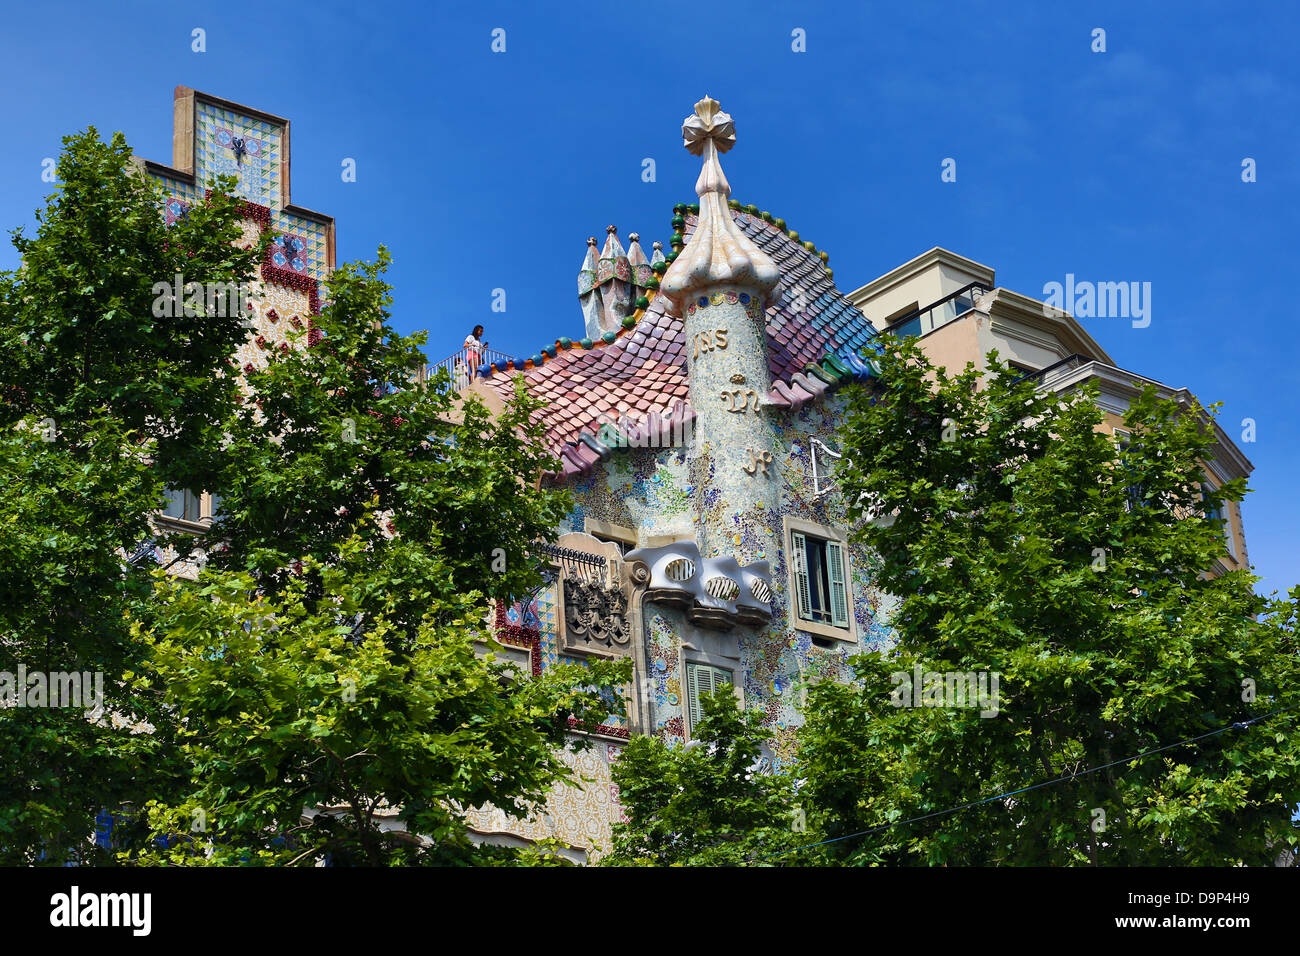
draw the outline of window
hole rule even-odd
[[[631,685],[622,685],[616,688],[600,688],[595,685],[586,685],[578,688],[584,692],[595,693],[609,705],[609,711],[600,721],[601,725],[608,727],[627,727],[627,718],[615,716],[621,699],[626,707],[630,702]],[[585,668],[591,668],[591,659],[584,655],[571,655],[562,653],[557,655],[557,663],[575,665]]]
[[[1134,468],[1125,456],[1133,445],[1131,433],[1125,430],[1115,428],[1112,433],[1117,446],[1119,462],[1126,471],[1130,471]],[[1127,499],[1126,504],[1126,510],[1131,511],[1138,507],[1142,507],[1144,502],[1144,492],[1141,484],[1135,483],[1126,486]]]
[[[846,583],[846,560],[843,544],[796,531],[792,533],[792,551],[796,581],[797,612],[800,619],[841,628],[848,628],[848,603]]]
[[[732,672],[708,665],[688,662],[686,666],[688,715],[692,735],[702,716],[701,701],[703,695],[715,691],[724,686],[733,686]]]
[[[637,547],[637,539],[636,532],[631,529],[590,518],[586,518],[584,524],[584,531],[602,542],[615,545],[618,549],[620,556]]]
[[[221,520],[223,498],[219,495],[172,488],[166,488],[161,515],[189,522],[199,523],[210,520],[213,524]]]
[[[1236,561],[1237,556],[1230,517],[1223,509],[1221,505],[1217,506],[1211,506],[1207,503],[1204,513],[1207,519],[1222,522],[1222,532],[1227,552]],[[1202,487],[1202,501],[1208,498],[1208,494],[1213,490],[1213,486],[1203,482]]]
[[[198,522],[200,518],[201,495],[192,491],[169,488],[165,490],[165,503],[162,513],[166,516],[193,522]]]
[[[811,635],[843,641],[857,642],[856,624],[853,612],[851,556],[844,535],[837,529],[797,517],[785,516],[782,520],[786,546],[787,581],[791,623],[797,629]]]
[[[617,547],[620,555],[625,555],[627,551],[633,549],[634,545],[618,538],[608,537],[602,534],[597,533],[592,535],[601,542],[612,544]]]
[[[1221,506],[1214,505],[1210,505],[1208,501],[1209,495],[1213,491],[1213,487],[1206,483],[1202,483],[1201,488],[1202,501],[1206,503],[1204,514],[1207,519],[1214,521],[1223,521],[1223,514]]]

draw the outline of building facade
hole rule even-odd
[[[335,224],[333,218],[292,204],[290,196],[290,122],[286,119],[179,85],[174,91],[172,164],[168,165],[136,157],[140,171],[160,181],[166,193],[163,214],[168,224],[186,216],[195,202],[201,202],[216,176],[229,175],[236,179],[235,194],[242,197],[243,241],[250,248],[264,232],[273,236],[256,280],[244,291],[248,295],[240,304],[248,311],[249,337],[233,358],[244,374],[266,367],[270,351],[290,348],[289,330],[311,332],[312,317],[319,312],[324,282],[335,265]],[[220,499],[210,492],[176,489],[169,491],[166,509],[154,519],[163,531],[201,532],[213,521]],[[184,577],[197,575],[202,555],[183,555],[148,542],[154,560]]]
[[[1019,369],[1045,389],[1064,393],[1089,381],[1100,386],[1098,402],[1105,418],[1100,430],[1124,442],[1123,417],[1131,401],[1148,385],[1155,387],[1160,398],[1175,400],[1190,413],[1211,421],[1190,392],[1120,368],[1073,316],[1051,305],[996,286],[992,268],[937,247],[853,291],[848,298],[869,317],[878,330],[913,336],[933,364],[957,371],[969,362],[984,371],[989,351],[997,351],[1000,360]],[[1212,458],[1203,463],[1207,483],[1216,488],[1228,480],[1250,477],[1253,465],[1216,421]],[[1249,567],[1240,503],[1225,503],[1225,548],[1211,574]]]
[[[691,740],[701,694],[726,684],[747,708],[761,710],[769,738],[763,762],[774,768],[791,761],[807,688],[819,679],[848,680],[852,655],[889,646],[893,599],[875,585],[877,557],[855,542],[835,479],[846,384],[871,381],[871,341],[884,331],[915,336],[933,363],[956,369],[996,351],[1045,388],[1065,390],[1096,379],[1110,432],[1145,378],[1120,369],[1073,317],[995,284],[993,269],[937,247],[846,295],[837,287],[825,253],[772,213],[735,201],[719,160],[737,141],[732,118],[707,96],[683,124],[684,145],[702,160],[695,201],[666,210],[671,239],[644,250],[639,235],[607,227],[603,243],[589,237],[578,275],[577,338],[557,337],[525,361],[488,353],[471,380],[462,361],[456,381],[497,410],[510,398],[517,375],[540,400],[546,440],[562,467],[541,480],[571,488],[576,506],[544,552],[550,571],[538,592],[491,609],[490,648],[528,674],[595,657],[628,657],[635,677],[625,689],[627,715],[599,727],[594,748],[564,753],[581,784],[556,788],[536,814],[521,821],[489,806],[471,809],[465,820],[479,840],[508,843],[556,837],[576,861],[589,861],[610,847],[612,825],[622,816],[611,772],[632,734],[652,734],[679,746]],[[290,203],[289,120],[178,86],[172,164],[138,161],[168,192],[164,216],[182,218],[214,175],[233,174],[244,202],[246,242],[274,233],[252,300],[250,335],[235,360],[246,373],[265,364],[269,350],[289,348],[288,329],[309,328],[335,257],[334,219]],[[172,530],[202,530],[219,506],[213,495],[176,491],[158,522]],[[1216,483],[1248,475],[1251,465],[1221,429],[1207,480]],[[1235,504],[1225,517],[1230,529],[1219,571],[1249,566],[1240,514]],[[186,556],[158,553],[154,558],[192,576],[199,566]],[[1154,384],[1195,412],[1199,407],[1189,392]]]
[[[558,533],[552,578],[538,593],[495,612],[495,641],[533,672],[595,655],[630,657],[635,677],[627,690],[628,719],[602,728],[601,746],[572,758],[588,784],[558,789],[533,821],[513,821],[486,807],[470,815],[470,827],[488,839],[557,837],[587,860],[609,846],[611,823],[622,817],[610,771],[630,734],[654,734],[674,745],[690,741],[701,694],[725,683],[746,708],[762,711],[769,738],[765,759],[773,768],[791,760],[805,691],[815,680],[848,678],[850,656],[889,645],[892,598],[875,586],[874,555],[852,541],[845,503],[834,482],[845,383],[871,381],[870,341],[883,331],[914,337],[935,365],[984,368],[991,349],[1044,387],[1060,391],[1097,379],[1108,431],[1115,432],[1129,401],[1149,379],[1121,370],[1074,318],[1031,298],[995,286],[993,269],[937,247],[846,295],[835,286],[827,255],[771,213],[734,201],[718,158],[735,143],[734,123],[707,97],[683,125],[684,145],[703,160],[694,203],[673,207],[669,254],[656,242],[647,260],[635,232],[625,252],[612,225],[602,247],[591,237],[577,278],[584,336],[557,339],[524,361],[493,363],[470,386],[495,408],[504,403],[518,374],[542,401],[547,440],[563,467],[543,480],[571,487],[577,507]],[[1216,424],[1217,448],[1205,469],[1213,484],[1250,474],[1250,463]],[[1233,503],[1220,571],[1248,566],[1240,513]],[[1196,413],[1200,408],[1188,391],[1152,383]]]

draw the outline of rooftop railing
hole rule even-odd
[[[452,388],[459,391],[469,386],[473,374],[485,365],[501,362],[515,361],[515,357],[491,348],[484,347],[476,350],[462,349],[440,361],[416,370],[413,380],[415,384],[425,384],[431,381],[439,371],[445,369],[450,379]]]
[[[1079,367],[1094,361],[1092,357],[1076,353],[1042,369],[1026,374],[1015,380],[1015,384],[1031,380],[1037,388],[1042,388],[1063,377]]]
[[[979,282],[972,282],[935,302],[902,317],[881,330],[879,334],[891,333],[901,338],[909,336],[917,337],[925,335],[953,321],[974,308],[976,297],[991,290],[988,286]]]

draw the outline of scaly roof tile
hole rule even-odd
[[[562,459],[564,479],[589,471],[609,450],[594,435],[610,418],[626,415],[636,420],[627,426],[641,436],[695,419],[689,404],[683,320],[670,312],[666,296],[656,295],[632,329],[621,331],[613,342],[597,341],[590,351],[575,343],[523,373],[530,392],[546,404],[537,417],[546,423],[548,447]],[[773,404],[797,408],[820,397],[849,376],[865,380],[873,371],[855,355],[876,334],[866,318],[838,291],[823,261],[784,229],[733,207],[732,217],[744,233],[779,266],[783,277],[777,296],[767,310],[768,362],[773,384],[769,397]],[[486,386],[505,400],[511,395],[510,380],[517,371],[486,376]],[[688,243],[698,221],[695,214],[686,214],[684,232]]]

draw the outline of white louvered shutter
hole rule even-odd
[[[830,600],[832,615],[832,624],[837,627],[848,627],[848,604],[846,574],[846,561],[842,544],[828,541],[826,547],[830,586]]]
[[[793,564],[796,584],[798,616],[803,619],[811,619],[812,615],[810,591],[811,591],[807,565],[806,546],[806,537],[802,534],[795,531],[792,535],[793,543]]]
[[[701,664],[687,664],[688,700],[688,713],[690,724],[690,736],[695,738],[697,725],[702,718],[702,698],[704,694],[715,692],[721,687],[732,685],[731,672]]]

